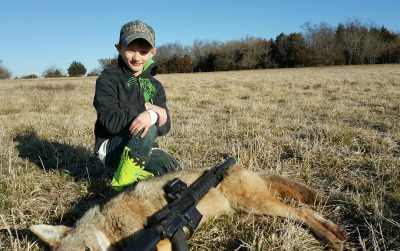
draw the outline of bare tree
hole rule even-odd
[[[321,23],[316,25],[311,25],[309,22],[302,25],[302,27],[305,31],[305,35],[306,43],[312,48],[314,64],[319,65],[334,65],[340,53],[339,49],[335,35],[335,29],[331,26],[325,23]]]
[[[114,56],[113,58],[107,58],[99,59],[98,61],[100,65],[101,70],[100,71],[105,69],[108,68],[113,67],[118,65],[118,56]]]
[[[7,79],[11,78],[11,74],[12,75],[10,71],[3,65],[1,59],[0,62],[0,79]]]
[[[364,63],[375,64],[377,59],[382,53],[384,50],[384,43],[380,37],[379,34],[373,32],[369,32],[365,37],[364,43],[363,45],[364,59]]]
[[[368,29],[357,20],[350,22],[347,24],[342,37],[345,55],[348,61],[348,64],[359,64],[363,63],[364,55],[364,49],[365,39],[368,33]]]
[[[241,59],[243,56],[243,54],[240,49],[241,45],[238,41],[231,41],[224,44],[220,44],[216,49],[215,71],[219,71],[236,70],[239,70],[238,63]]]
[[[52,78],[63,77],[66,75],[64,74],[63,74],[62,70],[53,66],[52,66],[48,68],[42,73],[42,76],[45,78]]]
[[[240,69],[251,69],[260,68],[265,66],[268,60],[269,44],[268,42],[262,39],[251,37],[247,37],[241,41],[242,45],[242,49],[243,55],[239,63]]]
[[[157,48],[157,52],[155,56],[155,60],[158,61],[167,61],[167,60],[172,58],[173,57],[183,57],[185,54],[189,54],[189,49],[177,43],[168,43],[170,44],[163,45]]]
[[[190,54],[193,60],[193,66],[195,70],[196,71],[200,71],[215,70],[215,62],[217,57],[218,49],[221,44],[222,43],[217,41],[195,40],[190,48]]]

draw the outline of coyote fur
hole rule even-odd
[[[139,182],[136,186],[121,193],[100,208],[96,206],[85,213],[73,228],[65,226],[34,225],[29,228],[41,239],[52,246],[53,250],[64,251],[76,250],[89,251],[106,251],[121,250],[128,244],[123,242],[145,226],[149,217],[164,207],[167,203],[164,197],[163,185],[173,178],[177,177],[188,184],[192,183],[201,175],[203,171],[185,170],[179,171],[145,181]],[[338,226],[311,209],[299,207],[293,207],[279,201],[276,196],[292,198],[308,204],[319,203],[323,200],[321,194],[305,185],[276,175],[261,175],[247,170],[235,164],[226,172],[222,181],[216,188],[212,188],[196,206],[203,216],[201,224],[218,215],[236,211],[260,215],[269,215],[289,218],[302,223],[331,248],[335,250],[342,250],[346,236],[345,232]],[[164,239],[156,246],[159,251],[173,250],[169,239]]]

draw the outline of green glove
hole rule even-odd
[[[134,182],[141,181],[154,177],[154,174],[151,173],[144,170],[145,161],[140,161],[139,158],[131,157],[130,158],[129,153],[130,149],[126,146],[123,151],[119,165],[113,177],[111,185],[115,191],[121,191],[125,187],[133,184]]]

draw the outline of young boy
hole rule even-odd
[[[154,78],[155,72],[155,67],[152,58],[156,54],[154,29],[141,21],[136,20],[123,25],[120,32],[119,43],[115,45],[119,53],[117,67],[104,70],[96,81],[96,87],[94,99],[94,106],[97,112],[97,120],[95,126],[95,152],[105,166],[116,170],[111,185],[115,190],[120,191],[125,187],[138,181],[147,179],[180,168],[178,163],[174,158],[158,148],[155,142],[156,137],[167,134],[171,127],[171,123],[167,106],[165,92],[161,83]]]

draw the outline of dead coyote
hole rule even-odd
[[[140,182],[132,189],[123,192],[111,200],[101,208],[96,206],[88,211],[76,224],[74,228],[64,226],[34,225],[30,228],[36,235],[56,250],[108,251],[115,250],[122,250],[126,244],[123,240],[135,233],[146,225],[148,217],[163,208],[167,203],[164,197],[163,185],[174,177],[178,177],[189,185],[201,175],[203,171],[183,170]],[[201,222],[205,222],[213,217],[229,212],[238,211],[261,215],[268,215],[285,217],[301,222],[334,250],[342,250],[346,234],[341,228],[311,209],[303,208],[295,208],[281,202],[274,196],[277,195],[296,199],[309,204],[321,202],[322,198],[318,192],[302,184],[289,180],[277,175],[263,176],[247,170],[235,164],[228,170],[220,184],[215,188],[211,189],[207,195],[200,201],[197,207],[203,217]],[[158,251],[172,250],[169,239],[164,239],[157,246]]]

